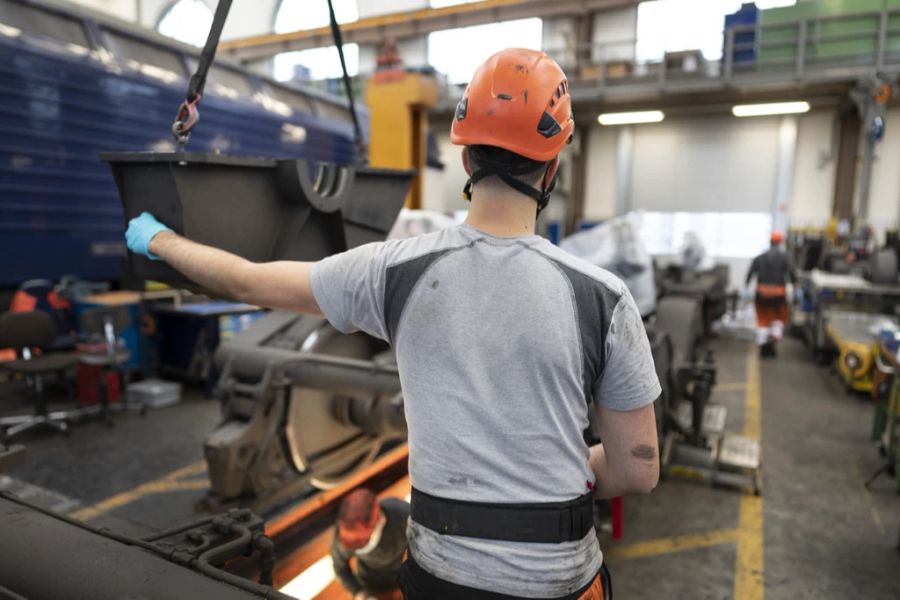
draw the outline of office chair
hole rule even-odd
[[[51,317],[42,311],[26,312],[6,313],[0,316],[0,348],[15,348],[19,359],[0,363],[0,367],[24,377],[30,382],[34,400],[34,409],[33,414],[0,418],[0,441],[4,441],[18,434],[40,426],[51,428],[63,432],[68,431],[68,421],[79,416],[79,410],[49,412],[44,391],[44,377],[50,375],[59,375],[74,367],[78,360],[77,355],[61,352],[37,353],[36,350],[47,348],[57,336],[56,328]]]

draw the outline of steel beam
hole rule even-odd
[[[639,0],[557,0],[551,3],[544,0],[483,0],[478,2],[439,8],[431,8],[401,12],[362,19],[341,25],[344,43],[380,43],[388,37],[399,39],[427,34],[436,31],[534,17],[584,16],[593,12],[638,4]],[[224,41],[219,46],[219,55],[226,55],[242,62],[251,62],[271,57],[279,53],[333,45],[333,38],[328,26],[313,29],[277,34],[268,34]]]

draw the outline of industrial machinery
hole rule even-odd
[[[124,598],[139,598],[147,600],[168,600],[174,598],[229,600],[267,599],[272,600],[289,600],[293,598],[272,589],[272,575],[275,565],[274,544],[264,533],[264,521],[247,509],[235,509],[140,539],[97,528],[38,507],[5,492],[0,492],[0,523],[4,524],[0,541],[0,596],[7,598],[90,598],[94,600],[118,600]],[[258,563],[259,583],[238,576],[222,569],[227,561],[254,555]],[[48,565],[52,565],[52,575],[48,575]]]
[[[204,448],[211,485],[210,495],[202,502],[206,509],[236,504],[248,505],[262,512],[312,487],[326,489],[372,462],[382,450],[406,437],[406,427],[398,374],[393,354],[386,344],[362,333],[343,335],[322,319],[274,310],[218,350],[216,358],[223,370],[217,387],[223,401],[224,421],[205,439]]]
[[[698,270],[686,266],[673,264],[658,272],[656,286],[659,297],[674,296],[692,298],[700,302],[702,331],[704,336],[712,332],[712,324],[726,313],[729,297],[727,289],[729,278],[729,269],[727,265],[716,265],[710,269]]]
[[[313,485],[327,488],[373,460],[388,442],[405,438],[406,428],[396,367],[386,344],[362,333],[343,336],[323,320],[275,310],[257,321],[250,329],[219,350],[217,359],[221,374],[217,387],[224,409],[224,421],[208,438],[204,446],[212,488],[204,507],[239,505],[265,510]],[[220,1],[207,42],[171,131],[180,148],[171,153],[107,153],[102,156],[110,165],[122,199],[126,221],[148,210],[187,238],[257,261],[287,260],[314,261],[387,236],[405,200],[414,172],[354,166],[184,151],[198,117],[198,105],[230,2]],[[129,252],[130,267],[138,277],[199,289],[169,265]],[[354,116],[356,143],[362,143],[361,127]]]
[[[867,479],[864,486],[868,487],[882,474],[886,474],[892,478],[896,491],[900,494],[900,344],[896,332],[892,336],[892,341],[882,338],[879,343],[878,368],[884,382],[883,390],[878,394],[873,422],[872,439],[879,442],[879,451],[884,459],[881,466]]]
[[[871,314],[837,310],[829,310],[825,316],[825,329],[828,341],[834,348],[837,356],[835,364],[839,375],[849,390],[867,392],[872,391],[876,373],[876,363],[879,355],[878,332],[886,326],[898,326],[892,315]]]
[[[859,318],[870,318],[874,315],[896,316],[896,308],[900,295],[900,285],[879,283],[868,280],[859,275],[830,273],[815,269],[809,272],[800,274],[798,278],[802,296],[802,333],[818,361],[823,364],[828,363],[839,348],[829,339],[828,326],[832,315],[836,315],[839,321],[842,313],[851,312],[863,315]],[[838,340],[844,339],[838,334]]]
[[[655,361],[664,360],[663,366],[657,361],[657,370],[663,389],[663,394],[656,408],[661,440],[661,468],[663,475],[682,473],[717,484],[751,489],[757,494],[761,493],[760,449],[757,441],[725,430],[727,408],[710,402],[717,372],[712,353],[702,349],[704,325],[703,303],[701,299],[675,295],[660,298],[654,322],[648,328]]]
[[[219,349],[216,360],[221,372],[217,388],[223,403],[224,421],[204,443],[212,487],[206,509],[239,504],[263,511],[313,485],[325,488],[373,460],[386,443],[406,437],[397,369],[386,344],[364,334],[342,335],[321,319],[274,311],[256,321],[250,328]],[[186,153],[166,154],[108,154],[128,218],[146,209],[165,218],[178,233],[254,260],[314,260],[386,237],[403,204],[412,173],[364,167],[310,166],[302,161],[258,159]],[[197,288],[165,263],[132,254],[132,268],[139,276]]]
[[[438,86],[433,69],[404,69],[394,40],[387,40],[378,55],[378,69],[366,82],[365,98],[373,116],[370,123],[371,133],[370,165],[378,167],[407,169],[414,168],[418,174],[414,179],[406,203],[407,208],[421,209],[423,205],[423,184],[429,149],[426,135],[428,109],[436,104],[438,99]]]

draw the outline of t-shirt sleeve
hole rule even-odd
[[[620,298],[613,312],[605,343],[606,363],[595,387],[595,400],[604,407],[614,410],[627,411],[640,408],[655,401],[662,392],[655,369],[648,337],[639,312],[631,295],[626,289]]]
[[[313,267],[311,273],[311,283],[313,294],[326,319],[341,333],[351,333],[359,330],[386,341],[387,336],[383,313],[385,273],[389,243],[378,242],[364,245],[319,261]]]

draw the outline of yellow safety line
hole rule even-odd
[[[738,529],[722,529],[702,533],[681,535],[639,542],[613,547],[604,551],[604,558],[611,560],[623,560],[647,557],[690,550],[698,548],[721,545],[735,542],[738,536]]]
[[[764,548],[763,497],[746,494],[741,497],[740,504],[733,600],[763,600],[765,596],[764,575]],[[751,344],[748,348],[744,425],[743,435],[761,442],[761,409],[760,376],[758,349]]]
[[[857,477],[857,479],[863,492],[874,523],[881,534],[884,535],[886,532],[882,523],[879,512],[875,506],[871,491],[866,487],[857,465],[853,462],[853,467]]]
[[[69,516],[76,519],[86,521],[151,494],[174,491],[204,489],[209,485],[207,479],[196,479],[186,480],[182,478],[202,474],[206,468],[205,461],[199,461],[171,472],[157,479],[139,485],[131,489],[114,495],[99,502],[72,512]]]
[[[747,386],[747,382],[728,382],[726,383],[717,383],[714,388],[715,391],[720,392],[740,391],[745,389]]]

